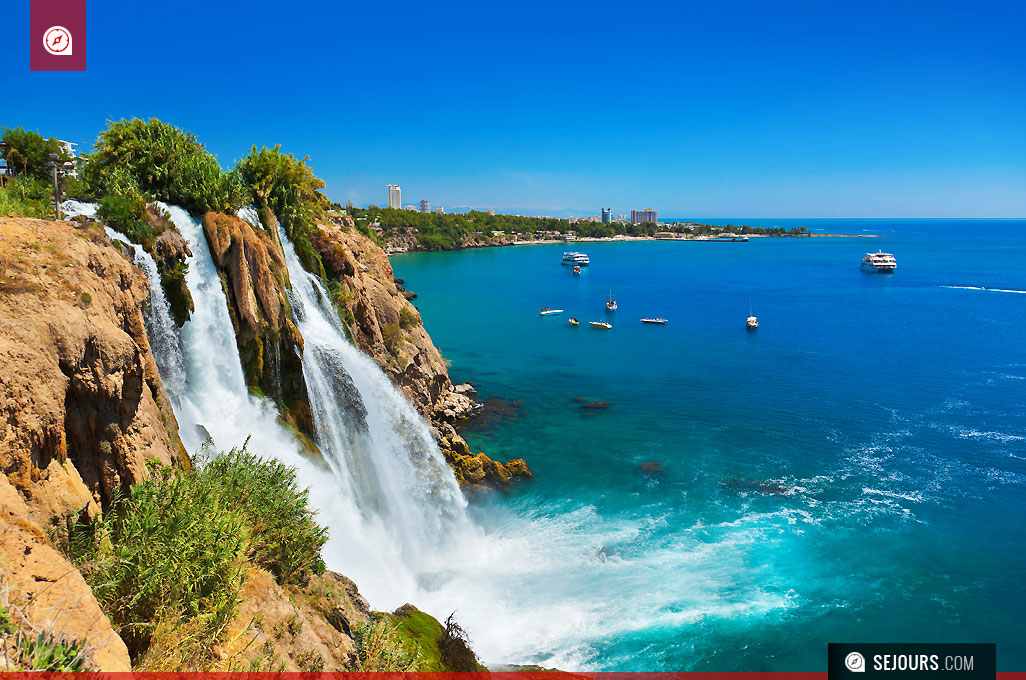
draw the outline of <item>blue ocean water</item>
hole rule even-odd
[[[487,616],[466,612],[484,653],[575,668],[615,670],[825,670],[827,641],[994,641],[1001,671],[1026,668],[1026,220],[729,220],[733,223],[807,227],[814,232],[883,234],[884,238],[758,238],[746,243],[648,242],[579,244],[593,262],[578,278],[559,263],[563,244],[394,255],[395,272],[414,293],[427,329],[450,363],[453,380],[474,382],[481,400],[496,397],[518,403],[464,433],[472,447],[498,459],[525,458],[537,480],[475,505],[476,518],[494,535],[517,535],[527,556],[516,568],[503,566],[492,598],[523,615],[490,632]],[[881,248],[896,255],[899,269],[893,274],[865,273],[858,268],[863,253]],[[611,289],[620,308],[607,316],[603,302]],[[641,316],[665,316],[666,326],[642,325]],[[586,321],[609,319],[611,331],[593,330]],[[761,327],[745,331],[750,304]],[[581,400],[610,402],[609,408],[583,409]],[[563,316],[539,317],[545,306],[567,310]],[[664,472],[644,474],[643,462],[659,462]]]

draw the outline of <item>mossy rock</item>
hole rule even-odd
[[[487,668],[480,664],[471,650],[464,645],[463,654],[453,654],[451,640],[447,635],[445,626],[433,617],[419,610],[411,604],[405,604],[390,615],[398,634],[408,649],[418,648],[420,653],[420,666],[418,670],[424,672],[457,672],[461,671],[486,672]]]

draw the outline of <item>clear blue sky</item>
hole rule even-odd
[[[143,2],[90,0],[88,71],[34,74],[28,70],[28,1],[10,0],[4,6],[5,57],[0,69],[0,125],[21,125],[89,145],[110,118],[155,116],[194,131],[227,167],[254,145],[274,145],[310,158],[333,200],[383,204],[386,182],[402,184],[404,204],[424,198],[447,207],[469,206],[532,214],[597,214],[603,205],[619,213],[652,206],[664,217],[782,217],[1026,217],[1026,2],[968,2],[624,2],[606,6],[594,2],[440,3],[414,2]]]

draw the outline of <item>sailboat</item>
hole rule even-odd
[[[749,331],[758,328],[758,322],[757,318],[753,315],[752,311],[751,300],[750,301],[750,313],[746,321],[746,327]]]
[[[617,311],[617,304],[615,299],[614,299],[610,289],[610,292],[606,302],[606,308],[607,312]]]

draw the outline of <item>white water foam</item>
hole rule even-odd
[[[939,287],[950,289],[971,290],[1019,294],[1026,294],[1026,290],[1006,289],[1001,289],[978,286],[965,286],[943,285]]]
[[[804,510],[758,513],[740,509],[741,521],[669,528],[669,514],[606,517],[592,506],[509,504],[480,511],[483,524],[472,522],[453,478],[432,441],[426,424],[371,360],[348,343],[322,283],[300,267],[288,239],[283,240],[293,290],[291,299],[305,343],[304,366],[323,463],[311,461],[290,431],[279,425],[273,405],[247,391],[224,293],[199,222],[179,208],[164,206],[193,249],[187,280],[197,308],[179,334],[184,387],[172,398],[186,447],[194,453],[209,436],[220,449],[241,445],[251,435],[250,449],[296,467],[299,483],[310,488],[310,499],[331,536],[323,554],[329,566],[353,578],[375,608],[389,609],[409,601],[441,619],[455,610],[483,661],[494,663],[537,663],[569,669],[601,668],[600,645],[638,631],[720,621],[749,621],[802,606],[794,591],[781,591],[762,571],[775,569],[764,548],[813,518]],[[150,276],[152,295],[163,298],[157,278]],[[240,214],[259,225],[252,210]],[[630,659],[621,659],[619,668],[632,668]]]

